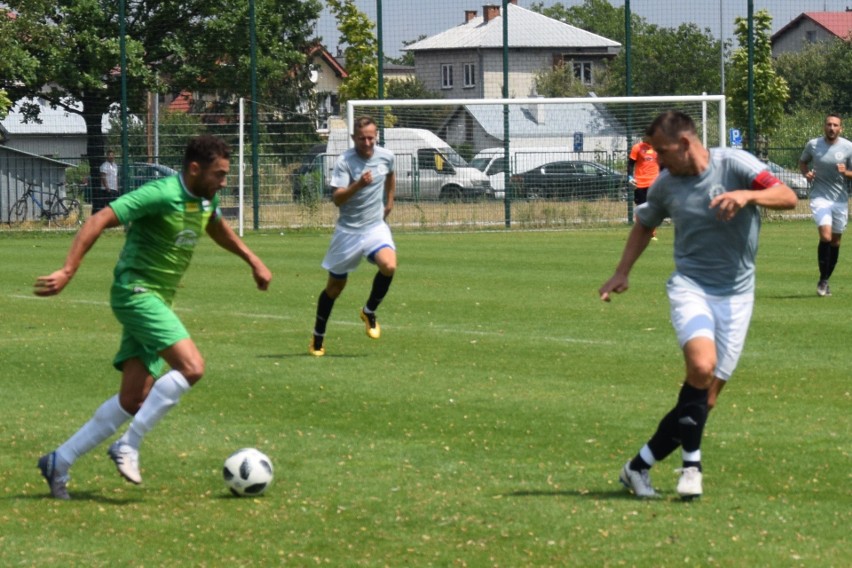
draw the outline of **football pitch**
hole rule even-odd
[[[80,459],[71,471],[70,502],[52,500],[35,461],[69,437],[118,387],[119,375],[111,366],[120,330],[107,305],[113,267],[124,238],[121,230],[105,234],[90,251],[75,278],[60,296],[44,299],[32,295],[33,280],[60,267],[73,235],[0,233],[0,346],[3,390],[0,399],[0,565],[168,566],[839,566],[848,565],[852,503],[849,364],[852,303],[852,243],[843,247],[829,298],[816,297],[816,230],[810,221],[765,223],[761,236],[754,317],[739,368],[709,418],[704,443],[704,497],[684,504],[674,494],[680,452],[654,467],[652,477],[663,498],[639,502],[617,483],[620,466],[639,449],[674,403],[684,375],[682,358],[669,322],[664,283],[672,268],[672,227],[663,227],[633,270],[630,291],[605,304],[596,289],[613,273],[629,228],[558,232],[398,233],[399,271],[380,310],[381,340],[368,339],[357,313],[367,296],[375,269],[363,263],[336,304],[328,328],[325,358],[306,354],[317,300],[326,278],[319,264],[329,240],[329,233],[249,233],[245,240],[275,273],[269,292],[256,291],[248,266],[204,237],[174,305],[207,360],[206,375],[148,436],[141,447],[142,486],[122,481],[102,445]],[[276,469],[273,485],[259,498],[232,498],[222,482],[223,459],[241,447],[256,447],[270,456]]]

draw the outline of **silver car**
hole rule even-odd
[[[785,168],[771,161],[767,161],[766,164],[770,172],[789,187],[795,191],[799,199],[807,199],[809,191],[809,183],[806,178],[799,173]]]

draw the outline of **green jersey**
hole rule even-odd
[[[157,293],[170,305],[177,287],[189,264],[196,245],[211,218],[218,210],[218,196],[212,200],[194,196],[184,186],[181,176],[176,175],[147,183],[138,189],[120,197],[109,204],[122,224],[128,226],[126,241],[114,271],[115,284],[137,292],[147,291]]]

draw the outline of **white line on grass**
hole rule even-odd
[[[433,330],[442,334],[451,333],[463,335],[486,337],[510,337],[514,334],[501,331],[473,330],[457,327],[428,325],[423,326],[395,325],[391,326],[385,326],[389,329],[422,331],[426,329]],[[614,341],[578,338],[574,337],[546,336],[537,335],[535,340],[562,343],[593,345],[613,345]],[[283,321],[297,321],[294,317],[286,315],[239,312],[231,312],[229,316],[241,318],[265,319]],[[108,302],[101,301],[64,299],[66,303],[90,305],[109,306]],[[45,300],[36,296],[13,294],[10,298],[26,300]],[[335,325],[356,326],[362,326],[362,322],[342,321],[335,321]],[[193,308],[174,308],[179,312],[192,312]]]

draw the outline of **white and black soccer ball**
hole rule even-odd
[[[268,487],[273,479],[273,465],[268,456],[254,448],[244,448],[235,452],[225,460],[223,468],[223,476],[226,485],[235,496],[256,496],[262,494]]]

